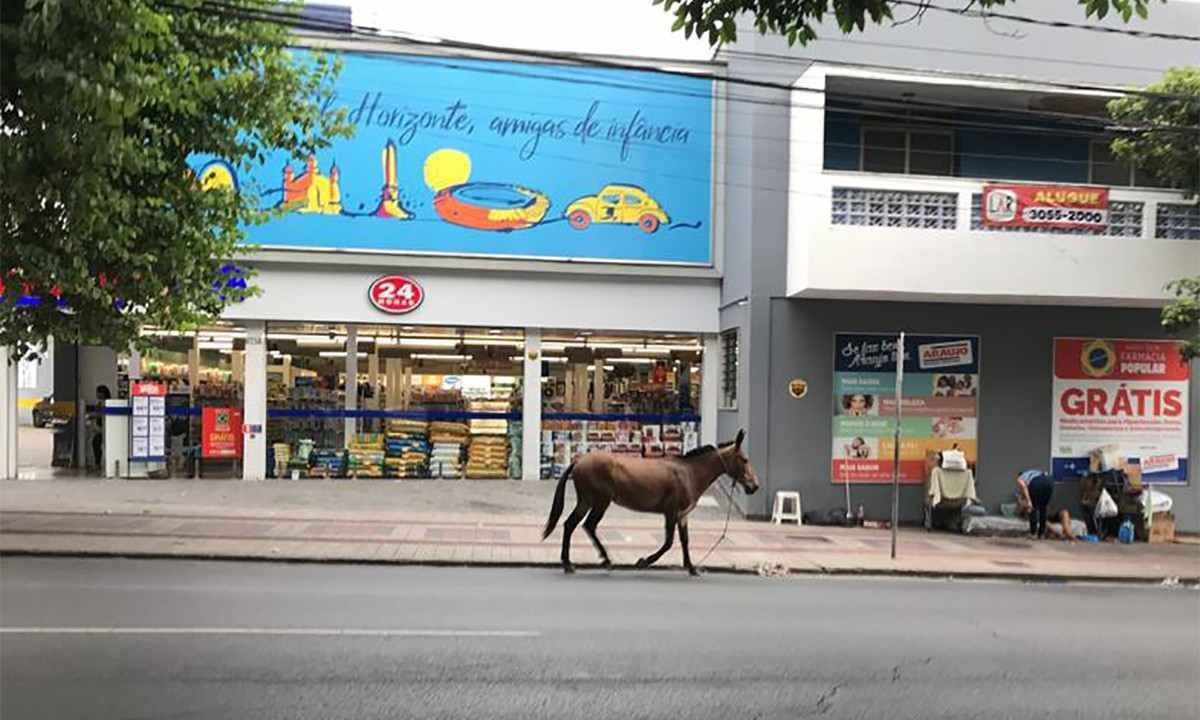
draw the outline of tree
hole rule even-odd
[[[339,67],[318,53],[304,62],[296,56],[291,28],[277,20],[281,5],[261,0],[89,0],[0,0],[0,220],[0,345],[21,354],[50,336],[66,342],[91,342],[126,348],[145,323],[182,330],[216,317],[228,305],[255,291],[245,273],[226,264],[245,237],[244,227],[267,219],[253,188],[202,192],[187,162],[195,153],[235,159],[244,171],[278,148],[302,157],[348,129],[341,113],[321,113]],[[270,9],[272,17],[255,14]]]
[[[1175,299],[1162,310],[1162,325],[1168,332],[1181,336],[1183,341],[1181,352],[1184,362],[1200,358],[1200,276],[1173,281],[1167,285],[1167,291],[1173,294]]]
[[[1179,188],[1195,200],[1200,193],[1200,131],[1179,128],[1194,128],[1200,124],[1200,66],[1168,69],[1162,80],[1146,87],[1144,92],[1115,99],[1109,102],[1107,108],[1114,121],[1122,126],[1152,129],[1156,131],[1121,134],[1112,141],[1114,155],[1129,161],[1166,185]],[[1186,361],[1200,356],[1200,275],[1178,280],[1167,285],[1166,290],[1176,298],[1162,310],[1162,326],[1169,332],[1183,336],[1182,354]]]
[[[1166,185],[1179,188],[1191,197],[1200,193],[1200,133],[1193,129],[1200,124],[1200,67],[1170,68],[1160,81],[1146,87],[1143,92],[1124,96],[1110,101],[1107,106],[1111,118],[1120,126],[1152,130],[1119,135],[1112,143],[1112,150],[1118,157],[1128,160]]]
[[[686,37],[705,36],[710,45],[735,43],[737,39],[736,21],[743,13],[753,17],[754,27],[762,34],[773,33],[785,37],[790,45],[805,45],[818,37],[813,23],[819,24],[829,15],[844,34],[863,30],[868,23],[879,24],[894,19],[896,9],[911,11],[909,17],[919,16],[933,4],[927,0],[653,0],[654,4],[661,5],[676,18],[673,30],[683,30]],[[1127,22],[1135,15],[1146,18],[1151,0],[1076,0],[1084,8],[1086,17],[1102,19],[1111,11],[1118,13]],[[988,9],[1014,4],[1016,0],[958,0],[958,6],[963,12],[982,13]]]

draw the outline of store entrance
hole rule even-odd
[[[702,340],[694,335],[595,332],[584,330],[547,330],[530,339],[520,329],[270,322],[265,324],[266,477],[282,478],[463,479],[556,478],[574,458],[585,452],[602,451],[651,457],[676,456],[699,445]],[[189,406],[169,411],[182,417],[188,433],[184,456],[196,462],[172,464],[173,471],[193,476],[237,476],[243,461],[241,435],[235,432],[225,465],[213,458],[206,416],[219,415],[241,426],[248,391],[255,381],[247,367],[245,330],[226,325],[190,334],[158,333],[159,348],[144,360],[146,376],[170,382],[169,391],[190,394]],[[540,386],[526,393],[526,382]],[[537,402],[528,413],[524,402]],[[526,433],[525,422],[537,424]],[[525,453],[526,441],[536,446]]]
[[[268,365],[268,475],[278,477],[336,477],[410,479],[504,479],[521,477],[521,434],[520,409],[523,332],[510,329],[471,329],[421,326],[353,326],[270,323],[267,330],[268,355],[279,360]],[[349,356],[351,344],[357,347],[354,357]]]

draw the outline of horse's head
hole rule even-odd
[[[757,491],[760,486],[757,476],[747,454],[743,451],[742,446],[746,434],[743,428],[738,434],[734,442],[720,449],[725,471],[749,495]]]

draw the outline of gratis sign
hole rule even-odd
[[[1091,338],[1058,338],[1054,340],[1053,383],[1052,465],[1055,478],[1070,480],[1089,467],[1088,454],[1101,446],[1117,445],[1118,454],[1141,465],[1143,481],[1158,484],[1187,484],[1188,461],[1188,428],[1189,368],[1181,359],[1178,341]]]

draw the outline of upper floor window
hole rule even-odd
[[[954,175],[954,140],[952,131],[929,128],[914,128],[882,125],[864,127],[862,131],[860,170],[872,172],[948,176]]]
[[[1095,139],[1090,142],[1089,163],[1089,183],[1119,187],[1166,187],[1168,186],[1147,173],[1139,169],[1129,161],[1118,157],[1111,151],[1111,139]]]

